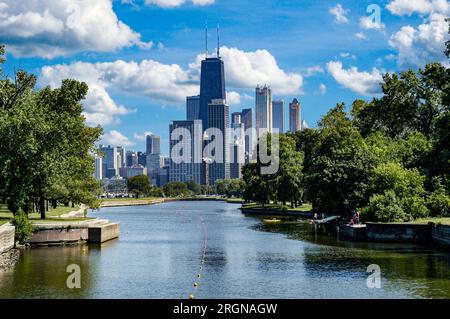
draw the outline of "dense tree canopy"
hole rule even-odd
[[[36,78],[22,71],[15,73],[14,79],[6,78],[0,80],[0,201],[7,203],[10,210],[16,214],[21,207],[28,214],[35,206],[45,219],[46,203],[50,202],[55,206],[57,202],[64,203],[71,201],[75,203],[85,203],[95,208],[98,204],[97,193],[99,186],[92,176],[94,169],[94,161],[92,155],[94,144],[103,133],[100,127],[88,127],[82,114],[83,108],[81,102],[86,96],[88,89],[87,85],[73,80],[64,80],[60,88],[52,89],[48,87],[41,90],[35,88]],[[0,57],[4,50],[0,49]],[[0,58],[0,63],[5,60]]]
[[[427,216],[450,216],[450,68],[440,63],[431,63],[420,69],[384,75],[381,83],[382,95],[369,101],[356,100],[348,113],[344,104],[339,104],[324,116],[316,129],[309,129],[280,136],[280,168],[277,174],[263,177],[260,173],[261,164],[259,160],[244,167],[243,172],[245,183],[244,199],[261,203],[295,201],[291,196],[312,202],[315,212],[348,216],[355,209],[361,210],[363,219],[375,221],[408,221]],[[446,55],[450,55],[450,45],[448,41]]]

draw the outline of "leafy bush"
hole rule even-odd
[[[429,195],[427,199],[427,205],[431,211],[431,215],[435,217],[450,216],[450,198],[446,193],[445,189],[441,186],[440,188],[436,190]]]
[[[12,222],[15,227],[15,240],[19,242],[19,243],[23,243],[29,239],[30,239],[33,232],[33,228],[32,224],[27,217],[27,216],[22,210],[18,210],[20,211],[15,215],[13,220]]]
[[[368,208],[367,206],[366,213],[369,216],[373,216],[376,221],[385,222],[399,222],[406,221],[407,217],[403,209],[402,204],[398,197],[396,195],[394,191],[390,190],[385,192],[381,195],[375,195],[370,198]]]
[[[402,206],[404,211],[407,212],[409,219],[415,219],[427,217],[429,215],[429,211],[423,198],[416,195],[416,196],[407,197],[403,199],[402,200]]]

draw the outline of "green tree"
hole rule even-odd
[[[318,143],[313,155],[311,166],[305,177],[305,184],[307,188],[308,196],[311,200],[315,211],[345,216],[350,214],[352,209],[364,206],[367,202],[366,192],[371,172],[375,161],[371,155],[365,142],[358,130],[354,127],[352,122],[344,110],[345,104],[338,104],[335,108],[331,109],[319,124],[319,131]]]
[[[201,186],[197,183],[194,181],[185,182],[188,189],[193,195],[197,195],[201,194]]]
[[[303,163],[304,157],[303,153],[296,150],[296,140],[290,136],[282,135],[279,137],[280,151],[280,161],[279,170],[277,174],[277,200],[282,202],[284,206],[288,200],[293,208],[302,204],[304,191],[303,182]]]
[[[140,176],[135,176],[127,180],[127,187],[129,192],[135,195],[136,199],[142,196],[147,195],[151,192],[151,185],[148,177],[144,175],[138,175]]]
[[[22,71],[15,73],[14,81],[8,78],[0,80],[0,195],[2,200],[7,202],[10,210],[15,214],[21,206],[27,213],[35,205],[44,219],[49,200],[54,205],[58,202],[86,203],[94,208],[98,206],[97,196],[100,185],[93,180],[94,162],[92,155],[94,144],[103,133],[100,127],[93,128],[86,125],[81,102],[86,96],[88,89],[87,85],[73,80],[64,80],[60,88],[52,90],[49,86],[40,91],[33,89],[37,78]]]
[[[163,187],[164,195],[168,197],[183,197],[188,196],[190,192],[189,191],[185,182],[170,182]]]

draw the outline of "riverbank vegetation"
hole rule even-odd
[[[357,100],[348,108],[342,102],[333,108],[321,119],[316,129],[306,129],[299,132],[279,135],[279,172],[274,175],[263,175],[260,168],[264,166],[259,159],[245,166],[243,172],[245,185],[244,199],[263,205],[291,202],[292,208],[307,201],[312,203],[315,212],[348,217],[354,209],[361,210],[361,221],[403,222],[438,217],[450,217],[450,69],[442,63],[430,63],[421,69],[402,72],[398,74],[385,74],[380,84],[382,94],[370,101]],[[263,136],[270,145],[273,136]]]
[[[56,208],[61,203],[66,205],[84,203],[94,208],[99,204],[97,199],[99,184],[92,176],[94,169],[94,161],[91,154],[94,150],[94,143],[98,141],[102,133],[101,127],[88,127],[82,114],[83,109],[81,102],[86,96],[88,89],[87,84],[71,80],[62,81],[61,87],[53,89],[48,86],[40,90],[35,88],[36,77],[19,70],[12,79],[2,75],[2,65],[5,61],[4,56],[4,47],[0,45],[0,201],[6,204],[10,212],[16,216],[21,210],[28,215],[38,213],[43,220],[50,207]]]

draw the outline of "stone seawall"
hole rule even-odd
[[[426,243],[431,243],[432,241],[431,230],[430,226],[425,224],[393,223],[366,223],[367,231],[367,237],[369,241],[380,242],[403,242]]]
[[[14,247],[15,235],[15,227],[10,224],[5,224],[1,226],[0,227],[0,254],[8,251]]]

